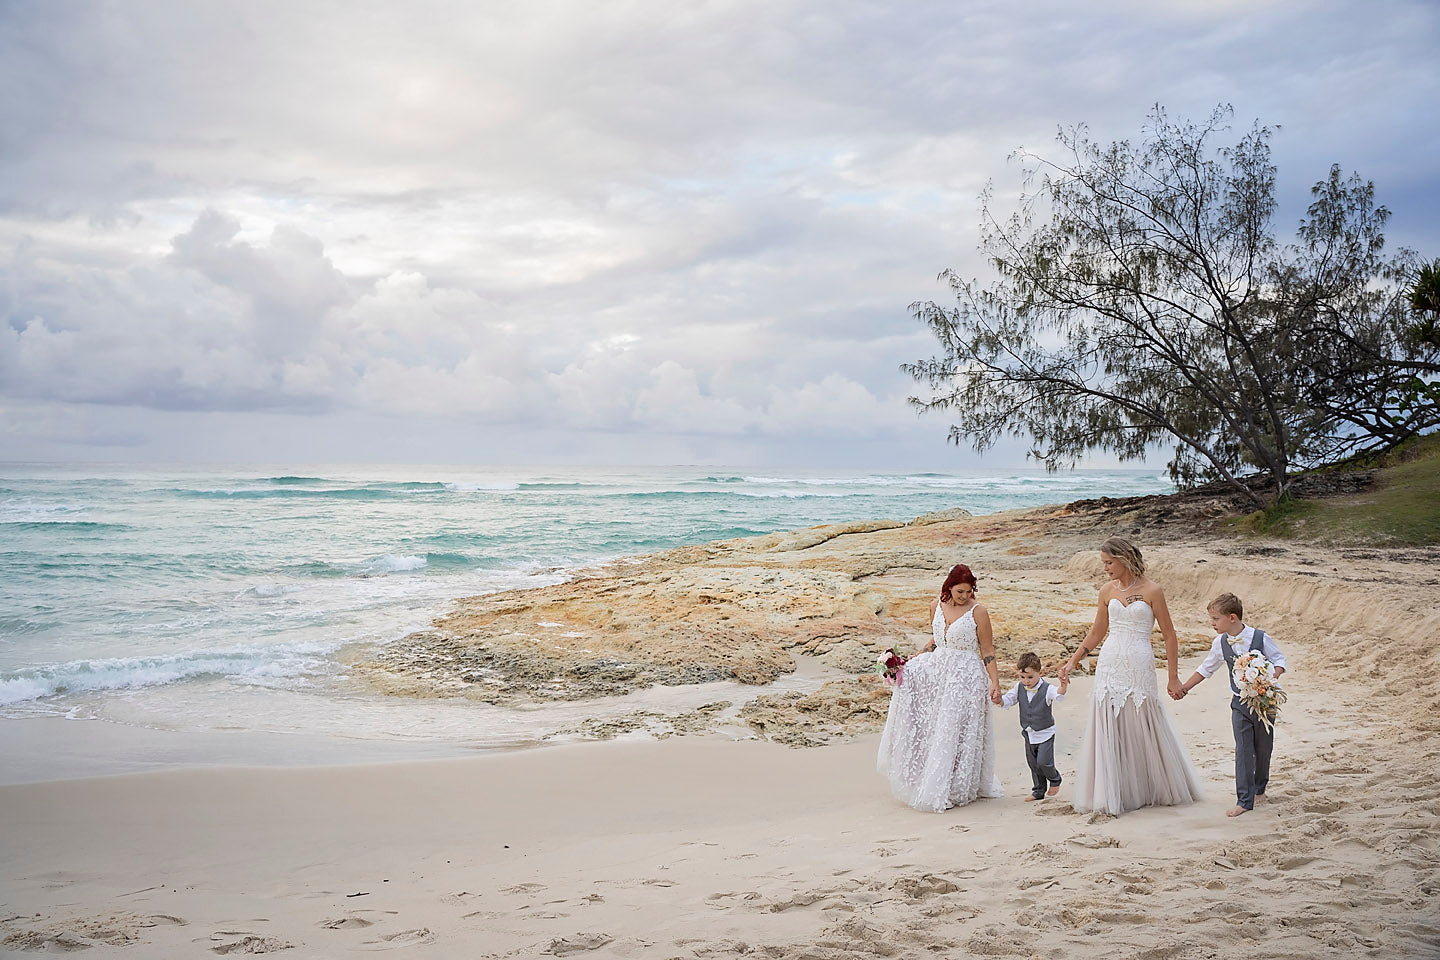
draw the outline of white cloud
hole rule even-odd
[[[1087,120],[1099,136],[1130,136],[1154,100],[1193,116],[1232,99],[1239,119],[1280,123],[1282,225],[1332,160],[1378,178],[1381,198],[1396,211],[1391,234],[1413,245],[1440,247],[1432,193],[1440,168],[1440,134],[1413,122],[1440,94],[1433,63],[1440,13],[1420,0],[1393,3],[1381,17],[1359,0],[1231,5],[933,3],[898,9],[845,0],[825,6],[752,0],[710,5],[282,3],[274,0],[218,7],[166,0],[114,6],[87,3],[11,5],[0,8],[0,397],[31,405],[212,412],[232,430],[276,431],[273,415],[305,415],[319,424],[408,416],[413,436],[446,436],[453,421],[560,438],[555,447],[688,455],[722,443],[749,456],[828,455],[834,440],[864,432],[943,457],[941,422],[916,421],[902,399],[913,388],[897,367],[933,349],[906,305],[942,293],[932,278],[944,267],[984,271],[974,252],[977,192],[993,176],[1004,194],[1018,174],[1004,159],[1018,144],[1044,151],[1057,124]],[[194,452],[200,429],[174,439],[176,456]],[[612,438],[586,448],[585,431]]]

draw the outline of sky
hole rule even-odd
[[[0,0],[0,461],[718,464],[949,470],[1022,465],[1026,444],[1008,440],[982,458],[944,440],[953,418],[916,414],[905,399],[920,388],[899,366],[934,355],[935,343],[908,305],[942,297],[941,270],[987,277],[977,246],[980,194],[989,182],[1002,202],[1021,186],[1016,148],[1046,154],[1059,127],[1083,122],[1100,139],[1135,137],[1156,102],[1175,116],[1203,119],[1217,103],[1233,104],[1237,136],[1255,120],[1277,126],[1278,232],[1286,238],[1332,162],[1371,179],[1392,213],[1388,241],[1440,258],[1440,2],[1097,1],[1093,2],[547,2],[112,2]]]

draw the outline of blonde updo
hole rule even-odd
[[[1100,551],[1120,561],[1135,578],[1144,577],[1145,567],[1141,551],[1129,541],[1119,537],[1110,537],[1099,546]]]

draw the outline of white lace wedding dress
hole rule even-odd
[[[1155,622],[1153,610],[1144,600],[1133,601],[1128,607],[1115,597],[1108,604],[1109,631],[1098,656],[1086,733],[1078,756],[1072,807],[1081,812],[1095,811],[1116,815],[1145,806],[1184,804],[1200,798],[1199,782],[1171,718],[1161,699],[1150,638]]]
[[[904,665],[902,683],[893,693],[877,759],[877,770],[888,777],[895,796],[917,810],[937,812],[973,801],[977,796],[996,797],[1004,795],[994,772],[994,739],[988,675],[978,654],[977,634],[972,608],[947,627],[942,610],[937,606],[932,626],[936,650],[913,657]]]

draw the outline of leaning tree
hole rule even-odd
[[[1024,183],[1014,212],[1001,216],[992,188],[982,196],[981,248],[996,275],[988,284],[944,271],[955,304],[915,303],[911,310],[938,337],[940,355],[903,367],[930,391],[910,401],[921,410],[946,410],[958,415],[949,437],[983,451],[1005,435],[1030,439],[1032,456],[1050,468],[1072,465],[1089,452],[1106,450],[1126,462],[1158,447],[1174,447],[1168,471],[1179,486],[1222,480],[1257,507],[1287,495],[1293,473],[1395,445],[1440,423],[1433,381],[1440,368],[1440,346],[1418,318],[1405,283],[1419,262],[1408,250],[1386,257],[1382,237],[1388,211],[1375,205],[1373,185],[1334,169],[1316,187],[1294,243],[1279,244],[1271,226],[1276,207],[1270,128],[1256,124],[1233,144],[1215,145],[1232,112],[1222,106],[1203,124],[1173,121],[1157,106],[1137,142],[1098,143],[1081,127],[1060,131],[1063,156],[1050,159],[1021,151]]]

